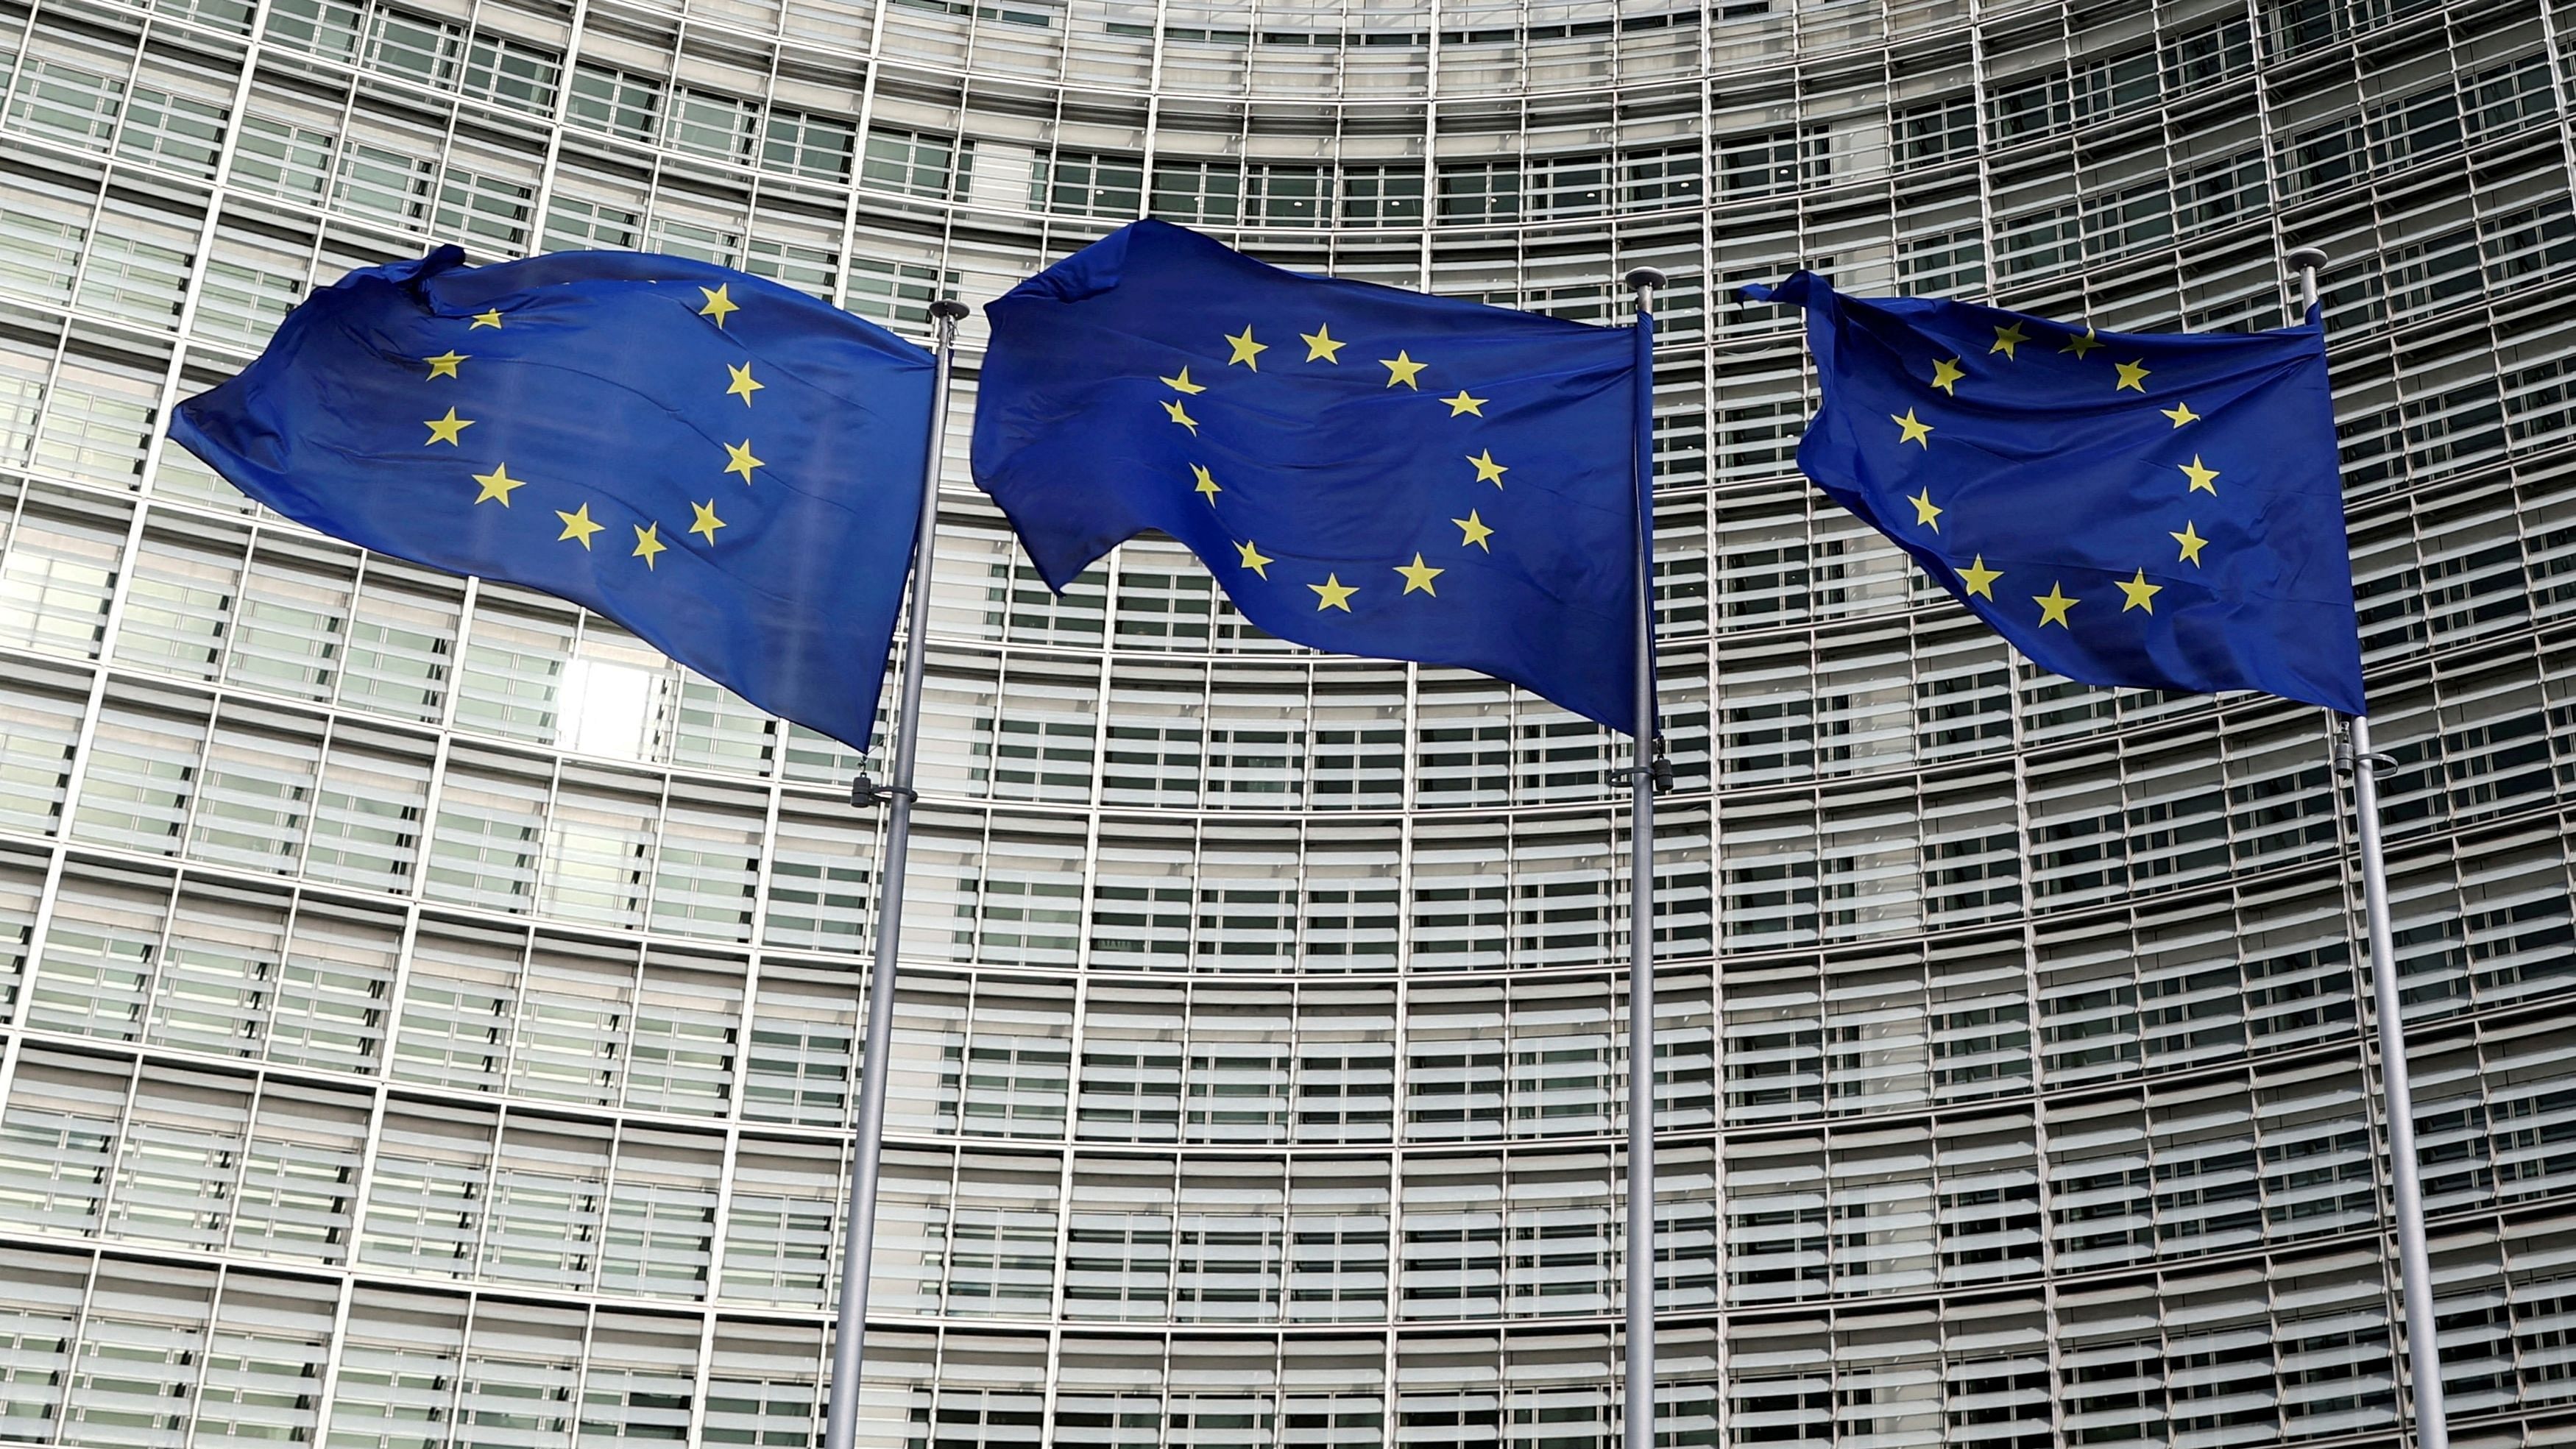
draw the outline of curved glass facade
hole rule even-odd
[[[576,609],[367,556],[260,514],[157,434],[171,402],[237,369],[308,287],[443,238],[487,257],[568,246],[649,247],[745,266],[921,336],[935,295],[982,299],[1148,210],[1296,265],[1607,321],[1626,265],[1671,271],[1658,376],[1661,672],[1681,788],[1659,804],[1661,1419],[1670,1444],[2393,1443],[2401,1394],[2349,830],[2314,709],[2079,689],[2033,672],[1792,471],[1812,384],[1790,316],[1723,299],[1805,261],[1850,290],[1972,294],[2108,328],[2261,328],[2281,317],[2284,248],[2323,245],[2366,648],[2389,778],[2392,865],[2454,1412],[2479,1445],[2538,1443],[2576,1421],[2576,953],[2566,807],[2576,760],[2576,227],[2567,121],[2576,9],[2564,0],[2187,0],[2133,4],[1586,0],[0,0],[0,1439],[119,1445],[815,1443],[877,834],[840,796],[859,758],[762,716]],[[1606,1445],[1618,1427],[1625,750],[1597,729],[1477,677],[1296,652],[1248,629],[1180,551],[1139,543],[1052,599],[964,479],[965,405],[950,449],[863,1436],[870,1445]]]

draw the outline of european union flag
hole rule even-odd
[[[1637,458],[1649,373],[1644,329],[1608,329],[1373,285],[1286,273],[1179,227],[1148,220],[1130,225],[1028,280],[987,308],[994,333],[980,383],[974,450],[975,478],[1006,512],[1044,580],[1059,590],[1115,544],[1151,528],[1185,543],[1212,569],[1241,613],[1273,635],[1322,649],[1474,669],[1522,685],[1575,712],[1624,731],[1633,721],[1641,531]]]
[[[1941,585],[2043,668],[2086,683],[2192,692],[2255,689],[2360,715],[2365,703],[2322,325],[2313,313],[2304,326],[2256,334],[2104,334],[1986,307],[1938,299],[1857,299],[1802,271],[1777,288],[1745,287],[1745,297],[1803,307],[1824,398],[1798,449],[1801,468],[1820,488],[1911,553]]]
[[[811,297],[730,269],[667,256],[581,251],[471,269],[447,246],[419,260],[357,270],[291,312],[265,353],[235,378],[177,408],[170,434],[246,493],[291,518],[369,548],[447,570],[527,585],[593,608],[762,708],[866,750],[919,512],[934,364],[930,353]]]

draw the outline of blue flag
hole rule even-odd
[[[324,533],[433,567],[530,586],[590,607],[760,707],[866,750],[919,512],[934,362],[928,352],[818,300],[731,269],[665,256],[580,251],[472,269],[451,246],[422,259],[355,271],[291,312],[264,354],[237,377],[177,408],[170,434],[249,496]]]
[[[1803,271],[1776,288],[1745,287],[1745,297],[1803,307],[1824,398],[1798,449],[1801,470],[1828,494],[1907,550],[1936,581],[2037,664],[2079,682],[2189,692],[2260,690],[2358,715],[2366,706],[2321,322],[2263,334],[2105,334],[1946,299],[1853,299]]]
[[[1643,329],[1608,329],[1373,285],[1286,273],[1179,227],[1146,220],[1130,225],[1028,280],[987,308],[994,333],[980,383],[973,456],[976,479],[1008,515],[1044,580],[1059,590],[1114,545],[1150,529],[1185,543],[1210,567],[1242,614],[1272,635],[1321,649],[1473,669],[1523,686],[1574,712],[1625,731],[1635,716],[1637,592],[1643,537],[1638,458],[1649,373]]]

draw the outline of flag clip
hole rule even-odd
[[[854,808],[866,809],[899,799],[909,802],[918,800],[918,792],[912,789],[896,786],[879,786],[864,774],[853,779],[850,794],[850,802]]]
[[[1641,774],[1649,780],[1653,793],[1660,794],[1671,791],[1676,785],[1676,773],[1666,754],[1666,741],[1659,732],[1652,740],[1650,760],[1642,767],[1633,767],[1626,773],[1633,779]]]

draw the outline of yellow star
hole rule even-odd
[[[1198,427],[1197,422],[1186,413],[1184,404],[1177,400],[1162,401],[1162,405],[1173,422],[1186,426],[1195,437]]]
[[[726,394],[740,396],[747,407],[752,405],[752,393],[763,389],[765,385],[755,380],[751,374],[751,365],[747,362],[739,365],[726,364],[732,380]]]
[[[2186,403],[2177,403],[2175,408],[2158,410],[2173,421],[2173,426],[2177,429],[2189,423],[2199,420],[2199,415],[2193,412]]]
[[[747,486],[753,482],[753,470],[766,464],[753,455],[747,437],[740,445],[724,445],[728,454],[729,461],[723,472],[738,473]]]
[[[1406,578],[1406,586],[1403,592],[1408,595],[1417,589],[1436,598],[1436,591],[1431,581],[1446,570],[1442,568],[1427,566],[1418,551],[1411,566],[1396,566],[1394,570]]]
[[[1472,510],[1465,519],[1450,520],[1462,529],[1461,547],[1472,545],[1490,553],[1490,546],[1487,541],[1494,531],[1490,526],[1483,524],[1477,510]]]
[[[1188,367],[1183,366],[1176,377],[1158,377],[1158,381],[1186,395],[1194,395],[1206,391],[1205,385],[1197,384],[1191,381]]]
[[[1913,441],[1928,450],[1928,434],[1933,430],[1931,425],[1920,422],[1912,408],[1903,415],[1891,415],[1891,420],[1899,425],[1901,430],[1900,442]]]
[[[452,406],[441,420],[425,420],[424,425],[431,431],[423,446],[443,441],[452,446],[459,446],[461,430],[474,424],[474,420],[461,419]]]
[[[1934,375],[1930,385],[1941,389],[1950,396],[1955,396],[1955,384],[1965,376],[1960,360],[1955,357],[1949,360],[1934,360]]]
[[[1482,417],[1481,408],[1486,399],[1472,397],[1463,388],[1457,396],[1441,400],[1452,408],[1452,417],[1470,414]]]
[[[2124,364],[2114,364],[2119,377],[2114,390],[2136,390],[2144,393],[2143,381],[2151,371],[2140,361]]]
[[[1915,508],[1918,524],[1929,527],[1938,534],[1937,516],[1944,510],[1930,501],[1928,486],[1920,494],[1911,496],[1907,499]]]
[[[1969,595],[1992,600],[1991,584],[2002,576],[2002,571],[1986,568],[1979,553],[1969,567],[1956,570],[1963,580],[1966,591]]]
[[[2017,360],[2017,347],[2030,340],[2017,322],[1994,328],[1996,340],[1989,350],[1989,355],[1995,352],[2003,352],[2009,359]]]
[[[740,310],[739,305],[731,301],[729,295],[729,282],[712,289],[699,287],[706,302],[698,315],[713,317],[720,329],[733,311]]]
[[[715,531],[727,525],[715,514],[714,499],[702,504],[692,501],[691,505],[696,519],[688,532],[704,535],[711,547],[715,543]]]
[[[2187,491],[2206,491],[2216,495],[2214,480],[2220,475],[2220,471],[2203,467],[2200,455],[2196,454],[2189,465],[2177,465],[2190,481]]]
[[[459,378],[458,365],[470,356],[451,351],[442,355],[423,359],[431,368],[426,380],[434,380],[440,377]]]
[[[1400,349],[1397,358],[1389,360],[1381,359],[1381,364],[1389,369],[1390,376],[1386,386],[1390,388],[1401,382],[1409,388],[1418,391],[1416,377],[1426,364],[1411,360],[1407,351]]]
[[[558,541],[577,541],[587,550],[592,547],[592,536],[604,527],[590,518],[586,501],[574,512],[555,511],[564,524],[563,532],[559,534]]]
[[[1466,458],[1476,469],[1477,481],[1489,481],[1499,488],[1503,487],[1502,474],[1508,471],[1508,466],[1494,462],[1488,449]]]
[[[2200,552],[2208,540],[2196,534],[2196,525],[2187,520],[2185,531],[2168,534],[2180,545],[2181,551],[2178,561],[2189,562],[2196,567],[2200,566]]]
[[[1241,566],[1250,570],[1266,580],[1266,565],[1274,560],[1267,556],[1260,554],[1253,543],[1249,540],[1235,545],[1240,556]]]
[[[1328,325],[1320,324],[1314,334],[1299,334],[1308,347],[1307,361],[1323,360],[1338,365],[1337,352],[1348,343],[1330,338]]]
[[[2051,593],[2046,596],[2032,596],[2034,602],[2041,607],[2043,615],[2040,628],[2054,622],[2061,627],[2071,627],[2067,620],[2068,611],[2081,599],[2064,595],[2059,583],[2053,581]]]
[[[1195,491],[1206,497],[1212,506],[1218,493],[1222,491],[1221,487],[1214,481],[1210,472],[1206,467],[1193,463],[1190,467],[1196,479]]]
[[[636,545],[630,556],[645,558],[649,570],[654,567],[659,553],[669,548],[658,539],[658,523],[640,526],[632,526],[636,535]]]
[[[494,308],[473,316],[469,331],[487,327],[498,329],[502,327],[502,315],[498,308]]]
[[[1254,342],[1252,329],[1248,323],[1240,336],[1228,335],[1225,339],[1229,344],[1232,352],[1227,365],[1241,363],[1257,373],[1257,354],[1268,349],[1267,345]]]
[[[1346,613],[1351,612],[1347,600],[1358,591],[1356,586],[1343,586],[1338,583],[1337,573],[1328,573],[1328,580],[1322,584],[1311,584],[1306,586],[1319,594],[1318,613],[1328,608],[1337,608]]]
[[[505,464],[496,464],[492,473],[472,476],[480,488],[475,504],[490,500],[498,500],[507,508],[512,490],[525,485],[526,480],[509,478]]]
[[[2093,328],[2089,324],[2082,334],[2070,334],[2066,345],[2060,348],[2060,353],[2071,353],[2081,360],[2092,351],[2106,345],[2099,340]]]
[[[2142,609],[2152,614],[2152,597],[2164,587],[2147,583],[2141,567],[2132,581],[2114,581],[2126,597],[2122,610],[2123,614],[2133,608]]]

